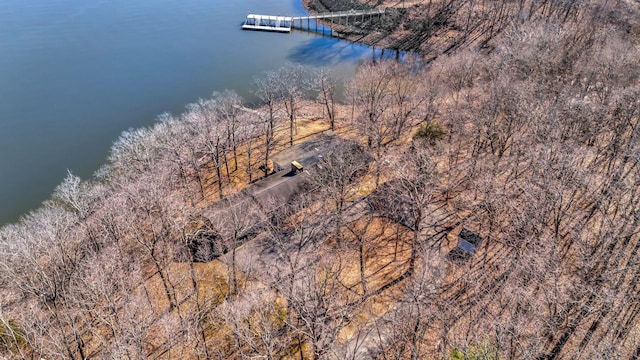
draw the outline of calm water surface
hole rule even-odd
[[[187,103],[225,89],[233,89],[246,97],[250,97],[252,80],[265,71],[275,69],[287,62],[332,67],[345,76],[351,76],[360,60],[372,56],[370,48],[299,31],[288,34],[242,31],[240,27],[247,13],[282,15],[305,14],[298,0],[1,0],[0,13],[0,225],[17,220],[21,214],[39,206],[66,175],[67,169],[86,179],[104,163],[111,144],[123,130],[152,124],[158,114],[167,111],[179,114]]]

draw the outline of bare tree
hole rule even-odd
[[[230,258],[229,260],[231,269],[230,274],[228,294],[235,296],[239,291],[237,260],[237,248],[245,241],[251,240],[259,230],[259,222],[261,218],[258,207],[252,202],[247,200],[239,203],[237,201],[228,201],[223,204],[223,210],[218,215],[216,220],[223,236],[225,237],[225,241],[230,251]]]
[[[256,119],[254,115],[246,112],[239,116],[239,124],[238,141],[245,145],[247,159],[245,171],[247,172],[249,182],[253,182],[254,160],[254,155],[256,150],[254,142],[259,137],[262,132],[262,125],[258,119]]]
[[[81,219],[85,219],[91,212],[91,206],[98,194],[93,194],[94,190],[97,190],[97,186],[92,186],[89,184],[85,183],[77,176],[68,171],[68,174],[61,184],[57,186],[52,196],[53,199],[59,201],[64,205],[68,206],[76,212]]]
[[[336,344],[339,333],[352,316],[352,309],[344,304],[349,303],[349,298],[340,298],[339,294],[343,292],[343,287],[339,279],[343,270],[339,255],[335,254],[333,260],[327,259],[321,262],[310,262],[298,272],[292,288],[283,283],[280,289],[293,313],[288,318],[289,324],[309,343],[314,359],[321,359],[327,357]]]
[[[383,62],[379,64],[368,63],[360,67],[355,77],[348,86],[349,95],[353,104],[357,110],[357,115],[352,120],[352,125],[360,136],[365,137],[368,148],[372,149],[374,156],[376,167],[375,171],[376,185],[379,184],[385,144],[392,140],[396,120],[390,110],[392,105],[390,85],[393,66],[390,62]]]
[[[84,321],[84,316],[74,305],[74,294],[70,291],[69,282],[77,273],[82,256],[79,244],[80,237],[74,230],[74,225],[77,220],[75,215],[59,207],[50,204],[30,214],[22,220],[22,224],[10,233],[13,251],[5,260],[1,269],[3,278],[12,280],[14,288],[18,291],[17,295],[31,306],[24,311],[13,313],[24,331],[26,343],[38,353],[47,356],[60,356],[73,358],[86,356],[86,345],[81,336],[81,327]]]
[[[425,117],[419,113],[424,104],[429,98],[429,90],[423,90],[422,78],[422,74],[425,70],[420,68],[420,64],[408,63],[410,64],[390,63],[391,71],[389,85],[390,98],[391,104],[390,109],[392,120],[393,133],[392,138],[398,139],[417,124],[418,121]]]
[[[174,285],[171,280],[168,264],[173,259],[172,246],[168,243],[172,237],[173,222],[171,212],[171,200],[164,191],[155,184],[159,179],[152,180],[144,178],[135,183],[128,184],[122,191],[126,193],[129,220],[126,226],[127,235],[131,241],[139,246],[146,258],[145,260],[150,261],[155,271],[151,274],[157,274],[160,278],[170,311],[176,307],[178,302]]]
[[[170,191],[180,192],[184,198],[193,204],[205,196],[206,178],[206,173],[203,168],[202,160],[202,150],[201,137],[197,137],[199,130],[192,122],[194,120],[192,115],[183,114],[179,117],[175,117],[168,113],[159,115],[151,133],[150,142],[154,143],[158,160],[151,172],[165,173],[167,183],[162,185]]]
[[[226,142],[232,153],[234,161],[234,171],[238,171],[238,156],[237,152],[238,142],[238,133],[240,125],[239,117],[241,112],[242,102],[242,98],[234,91],[225,90],[223,93],[218,93],[214,92],[212,99],[216,105],[216,109],[218,113],[218,117],[222,120],[225,125],[225,133],[227,137]],[[227,174],[231,174],[227,165]],[[225,164],[227,164],[226,156],[225,154]]]
[[[26,343],[24,335],[18,325],[15,321],[4,316],[0,310],[0,354],[5,355],[9,353],[15,354],[23,358],[26,358],[26,354],[23,349]]]
[[[267,72],[260,78],[254,80],[256,87],[255,94],[267,111],[267,113],[262,120],[264,121],[264,130],[263,132],[265,141],[264,162],[264,175],[267,176],[269,172],[269,162],[271,153],[277,144],[276,143],[275,131],[277,124],[277,117],[278,107],[283,98],[281,86],[279,86],[278,72]]]
[[[301,100],[303,96],[303,80],[305,76],[305,69],[302,65],[296,64],[288,64],[278,70],[277,84],[272,84],[279,87],[282,95],[282,99],[289,122],[289,144],[293,146],[293,136],[297,131],[296,118],[301,106]]]
[[[123,132],[113,145],[108,159],[110,160],[109,173],[113,176],[127,176],[134,177],[147,171],[151,170],[155,163],[155,149],[150,139],[150,130],[146,128],[130,129]]]
[[[218,102],[211,100],[200,100],[198,103],[189,105],[189,111],[185,117],[186,123],[193,129],[192,132],[196,137],[196,144],[200,144],[202,148],[200,151],[208,156],[215,169],[218,188],[218,194],[220,199],[224,197],[223,190],[223,167],[226,163],[226,155],[228,146],[225,131],[225,125],[218,115]]]
[[[315,72],[314,76],[310,79],[311,85],[310,87],[317,91],[317,100],[323,107],[323,112],[326,112],[329,122],[331,130],[335,130],[336,113],[335,109],[338,84],[337,76],[330,70],[326,68],[322,68]]]
[[[149,327],[155,319],[149,300],[135,290],[145,281],[135,258],[121,258],[118,254],[117,245],[112,244],[82,264],[83,277],[74,278],[71,284],[76,294],[75,300],[79,309],[83,309],[89,318],[84,324],[85,331],[82,335],[95,344],[99,344],[101,355],[106,356],[125,356],[131,358],[146,358],[145,342],[143,337],[144,329]]]
[[[401,297],[395,300],[395,306],[383,316],[375,321],[373,331],[369,338],[377,345],[376,353],[380,359],[418,359],[434,355],[434,351],[430,351],[426,337],[427,332],[437,330],[445,308],[441,302],[442,292],[445,286],[446,267],[441,256],[431,251],[421,251],[418,257],[418,264],[416,273],[410,279]]]
[[[411,245],[411,254],[408,272],[413,272],[422,243],[421,237],[424,229],[424,222],[428,215],[427,210],[437,201],[439,193],[438,180],[439,176],[437,167],[433,160],[433,151],[421,144],[414,144],[408,148],[397,162],[397,180],[391,184],[390,197],[386,199],[391,201],[390,211],[396,215],[403,214],[400,220],[413,230],[413,235]]]
[[[220,317],[231,331],[237,342],[236,351],[244,357],[259,356],[265,359],[272,359],[279,358],[283,351],[287,348],[288,342],[282,331],[285,325],[286,312],[285,307],[275,295],[267,291],[254,291],[238,298],[233,303],[225,302],[219,308]]]
[[[329,153],[324,156],[317,165],[317,170],[311,175],[311,181],[331,202],[335,211],[335,230],[338,238],[342,224],[343,213],[349,201],[353,201],[357,195],[358,180],[367,173],[370,156],[362,147],[355,143],[350,142],[346,142],[337,146]]]

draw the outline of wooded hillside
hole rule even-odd
[[[107,164],[89,181],[70,174],[44,205],[0,232],[0,357],[23,359],[53,358],[350,359],[634,359],[640,358],[640,55],[635,2],[506,2],[500,28],[487,43],[472,41],[438,56],[436,60],[380,60],[363,64],[347,84],[344,104],[336,102],[339,80],[327,69],[305,69],[294,64],[266,74],[255,82],[260,106],[249,110],[231,90],[190,104],[182,115],[162,114],[154,127],[125,131],[113,146]],[[511,11],[519,7],[533,13],[523,21]],[[288,171],[290,160],[300,160],[303,172]],[[493,9],[498,2],[466,2]]]

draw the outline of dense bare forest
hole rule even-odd
[[[251,359],[640,359],[640,54],[637,2],[574,1],[453,1],[400,2],[385,21],[407,30],[416,41],[406,46],[424,55],[421,60],[379,61],[362,64],[356,76],[345,85],[345,101],[337,102],[341,82],[330,70],[289,65],[255,80],[257,107],[249,110],[238,95],[229,90],[190,104],[182,115],[161,114],[153,127],[126,131],[113,145],[107,164],[89,181],[70,174],[42,207],[0,231],[0,357],[21,359],[152,358]],[[299,160],[305,169],[287,170],[292,160]],[[449,20],[435,24],[433,9]]]

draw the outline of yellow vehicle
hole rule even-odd
[[[303,166],[298,162],[294,160],[294,161],[291,162],[291,172],[294,173],[302,172],[303,170]]]

